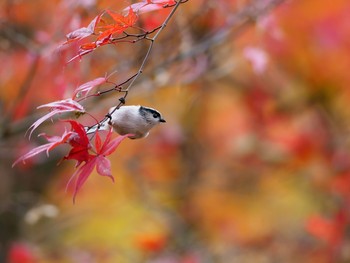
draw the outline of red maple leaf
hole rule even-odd
[[[68,155],[64,157],[64,160],[68,160],[72,159],[77,160],[77,162],[76,166],[78,166],[83,162],[88,162],[90,158],[89,150],[91,147],[90,141],[84,129],[83,125],[75,121],[71,120],[69,120],[65,121],[71,123],[72,131],[74,132],[74,136],[71,136],[68,142],[72,147],[72,148],[68,154]]]
[[[57,101],[36,107],[39,108],[37,109],[46,107],[50,108],[51,111],[47,114],[40,118],[29,127],[28,131],[30,131],[30,133],[29,137],[31,137],[32,132],[41,124],[46,120],[57,114],[63,113],[66,112],[70,112],[74,111],[84,113],[85,111],[82,105],[81,105],[77,102],[71,99],[64,99],[66,100]]]
[[[67,142],[73,135],[74,137],[74,132],[67,132],[65,131],[63,135],[61,137],[59,136],[48,136],[45,134],[41,134],[38,136],[44,136],[49,142],[49,143],[42,145],[39,146],[33,149],[27,153],[20,157],[13,163],[12,167],[13,167],[20,162],[26,163],[25,162],[26,160],[35,156],[42,152],[46,151],[47,155],[49,155],[49,151],[53,150],[56,147]]]
[[[83,161],[88,161],[89,157],[88,151],[91,147],[89,139],[84,129],[84,126],[77,122],[72,120],[67,120],[71,125],[71,131],[65,131],[62,136],[49,136],[45,134],[39,134],[39,136],[43,136],[47,139],[48,143],[37,147],[20,157],[13,163],[12,167],[16,165],[17,163],[22,162],[39,154],[42,152],[46,151],[47,155],[49,155],[49,151],[53,150],[53,149],[62,144],[69,143],[72,147],[70,153],[63,159],[73,159],[77,160],[79,165]]]
[[[115,26],[119,26],[120,28],[124,28],[131,27],[135,24],[138,18],[137,14],[136,14],[132,8],[129,8],[129,12],[124,16],[120,14],[117,14],[109,10],[107,10],[107,13],[112,17],[115,22]]]
[[[83,125],[73,120],[67,120],[71,126],[71,131],[65,131],[62,136],[49,136],[45,134],[41,134],[40,136],[44,136],[48,141],[48,143],[37,147],[33,149],[16,160],[13,164],[13,167],[20,162],[24,162],[28,159],[33,157],[45,151],[48,155],[51,150],[62,144],[69,144],[72,148],[68,154],[63,160],[73,159],[77,161],[76,167],[78,167],[77,171],[73,174],[71,178],[77,177],[73,198],[73,202],[75,202],[76,195],[85,182],[93,171],[95,167],[98,174],[102,176],[107,176],[114,181],[111,171],[111,162],[105,157],[113,153],[124,139],[132,135],[133,134],[128,134],[112,139],[113,129],[109,130],[103,142],[98,132],[95,133],[95,149],[92,149],[90,141],[84,129]],[[71,180],[67,183],[69,184]]]
[[[95,148],[96,154],[89,154],[83,165],[79,167],[77,171],[72,175],[71,179],[77,177],[73,197],[73,202],[75,202],[76,195],[95,168],[96,167],[97,173],[103,176],[108,176],[113,182],[114,179],[111,173],[111,166],[110,162],[106,157],[114,152],[123,140],[131,135],[129,134],[123,135],[111,140],[112,130],[110,130],[106,136],[103,145],[101,139],[98,132],[96,132],[95,143]],[[71,180],[67,183],[69,184]]]
[[[109,10],[106,11],[113,20],[115,24],[110,24],[103,26],[98,27],[103,30],[99,34],[96,41],[80,45],[79,50],[77,55],[70,59],[67,63],[68,64],[78,58],[81,58],[86,55],[92,52],[101,46],[112,43],[110,40],[113,35],[121,33],[128,28],[134,26],[138,18],[136,12],[130,7],[128,13],[125,15],[115,13]],[[86,37],[95,33],[96,25],[101,21],[101,16],[105,13],[102,13],[92,21],[88,27],[81,28],[70,33],[67,36],[68,39],[66,43],[78,40]]]
[[[107,30],[104,31],[99,35],[98,40],[100,40],[104,39],[109,36],[109,38],[114,34],[119,34],[123,32],[126,29],[133,26],[136,22],[138,18],[137,14],[136,14],[132,8],[129,8],[128,14],[124,16],[120,14],[117,14],[109,10],[106,11],[113,19],[115,23],[113,25],[109,25],[102,27]]]

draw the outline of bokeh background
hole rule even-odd
[[[86,25],[98,14],[107,8],[118,11],[129,5],[129,1],[67,0],[45,1],[1,0],[0,8],[0,262],[19,263],[51,262],[55,263],[106,262],[128,263],[147,262],[152,263],[267,262],[350,262],[349,208],[350,194],[350,146],[349,142],[350,94],[350,2],[346,0],[285,0],[190,0],[179,8],[156,43],[144,72],[130,93],[127,103],[151,106],[162,112],[168,123],[154,129],[148,138],[141,140],[125,140],[111,158],[115,184],[93,172],[73,205],[71,188],[66,191],[66,185],[74,170],[74,162],[57,164],[68,149],[63,147],[52,152],[49,158],[43,154],[11,169],[12,162],[22,154],[44,142],[35,136],[41,132],[57,134],[63,123],[47,121],[29,141],[25,134],[26,129],[46,111],[35,109],[39,105],[71,96],[73,90],[82,83],[113,72],[113,81],[125,79],[137,70],[147,49],[148,42],[128,43],[103,48],[67,65],[67,61],[77,53],[77,46],[60,46],[67,33]],[[108,108],[118,103],[118,94],[112,93],[89,101],[85,105],[94,116],[104,116]],[[162,23],[170,9],[151,12],[140,16],[139,27],[151,28]]]

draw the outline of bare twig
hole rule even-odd
[[[258,4],[260,0],[257,0],[243,8],[239,11],[232,14],[228,22],[225,27],[208,35],[198,42],[193,44],[190,49],[183,50],[183,52],[164,61],[151,69],[156,72],[167,67],[175,62],[195,57],[210,49],[215,46],[219,45],[225,41],[230,37],[236,37],[250,25],[255,22],[258,17],[264,15],[287,0],[271,0],[263,6]],[[89,95],[87,98],[92,97],[97,97],[113,91],[122,92],[122,91],[126,93],[119,99],[120,101],[117,107],[123,106],[128,95],[129,87],[123,89],[123,85],[128,84],[132,80],[140,75],[139,70],[124,81],[113,86],[112,88]],[[9,128],[11,132],[6,136],[9,136],[20,133],[24,130],[37,118],[38,113],[23,120],[12,123]],[[131,34],[127,33],[120,38],[130,37],[134,40],[141,36],[140,40],[145,40],[149,41],[150,35],[158,30],[163,30],[166,25],[165,26],[161,26],[147,32],[143,32],[139,34]],[[144,68],[151,51],[148,51],[144,58],[145,63],[143,65]],[[109,119],[105,117],[104,119],[100,121],[100,125]],[[152,49],[154,45],[150,45],[147,49]],[[118,41],[117,37],[116,39],[111,41]],[[135,85],[135,79],[132,84]],[[183,4],[185,1],[181,1]],[[143,68],[141,70],[142,73]]]
[[[165,28],[173,16],[180,5],[181,4],[187,2],[187,0],[183,1],[178,1],[173,7],[173,8],[165,20],[160,27],[158,27],[151,31],[138,35],[134,35],[124,32],[125,36],[122,37],[123,39],[129,36],[137,37],[135,41],[142,39],[150,40],[150,44],[145,55],[137,72],[133,75],[127,80],[121,84],[115,86],[114,88],[98,93],[98,95],[104,94],[114,90],[118,90],[120,92],[124,92],[124,96],[119,99],[119,103],[111,112],[107,113],[103,120],[96,124],[92,126],[87,127],[87,131],[94,127],[103,125],[106,121],[110,120],[112,114],[123,105],[124,105],[130,89],[138,78],[142,73],[145,66],[149,58],[154,45],[154,43],[160,34]],[[122,89],[121,86],[129,81],[129,83],[126,89]],[[151,38],[149,38],[148,35],[155,32],[157,33]],[[120,38],[115,40],[116,41],[120,40]]]

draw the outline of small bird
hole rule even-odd
[[[109,121],[104,122],[86,129],[88,135],[98,130],[109,130],[111,125],[115,131],[121,135],[130,134],[134,135],[128,137],[132,139],[137,139],[147,137],[151,128],[160,123],[166,122],[158,111],[152,108],[147,107],[138,105],[131,105],[129,106],[123,106],[118,109],[116,107],[112,107],[109,111],[108,118],[109,116]]]

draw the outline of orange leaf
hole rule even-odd
[[[116,26],[118,26],[122,28],[132,27],[136,22],[138,17],[137,15],[132,8],[129,8],[129,11],[127,15],[125,16],[124,16],[120,14],[116,14],[109,10],[107,10],[107,12],[113,19],[116,23]]]
[[[91,50],[96,48],[97,46],[95,42],[91,42],[93,43],[87,43],[80,46],[80,49],[85,50]]]

